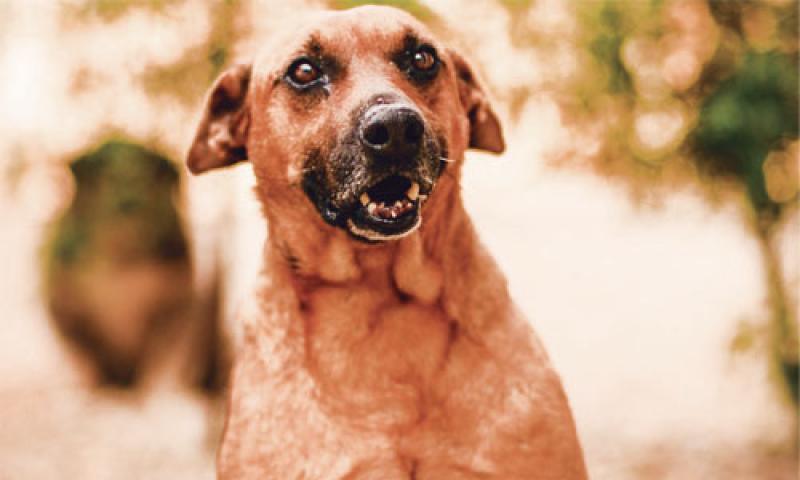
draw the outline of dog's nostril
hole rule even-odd
[[[411,121],[406,127],[405,132],[405,138],[408,143],[413,145],[418,143],[422,137],[423,133],[423,127],[421,123],[415,121]]]
[[[374,146],[383,146],[390,142],[390,134],[388,129],[383,123],[376,123],[369,126],[364,133],[364,139],[370,144]]]

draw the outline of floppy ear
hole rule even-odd
[[[482,84],[477,78],[468,61],[458,53],[451,50],[450,54],[456,71],[460,99],[470,122],[470,134],[469,147],[496,153],[502,153],[505,149],[505,144],[500,123],[490,104]]]
[[[246,145],[249,123],[248,89],[251,75],[251,65],[240,64],[232,67],[221,74],[214,83],[207,97],[203,114],[191,147],[187,156],[187,166],[192,173],[201,173],[213,168],[223,167],[247,159]]]

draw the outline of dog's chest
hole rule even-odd
[[[428,306],[398,294],[389,277],[367,277],[361,282],[338,286],[318,286],[301,297],[298,309],[277,300],[290,294],[271,291],[256,317],[263,329],[253,332],[235,375],[228,429],[220,458],[224,468],[231,468],[229,478],[252,478],[236,472],[253,472],[253,479],[281,472],[281,478],[353,479],[515,478],[531,478],[532,468],[550,452],[555,426],[566,420],[557,381],[542,354],[521,330],[511,328],[511,319],[498,315],[494,331],[477,338],[439,308],[437,303]],[[315,452],[300,463],[286,451]]]
[[[418,422],[424,403],[428,401],[437,377],[445,364],[454,333],[454,325],[437,306],[427,306],[399,296],[390,285],[376,285],[373,281],[345,287],[322,287],[310,295],[304,315],[306,330],[306,349],[310,369],[319,389],[322,407],[329,410],[331,414],[348,416],[365,425],[383,429],[389,426],[400,427]]]

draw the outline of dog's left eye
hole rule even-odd
[[[405,60],[400,63],[402,69],[402,65],[409,76],[414,80],[421,83],[425,83],[433,79],[437,75],[441,62],[432,46],[424,45],[407,53]]]
[[[299,87],[304,87],[309,86],[321,79],[322,73],[320,69],[310,61],[306,59],[298,59],[290,66],[287,72],[288,79],[295,85]]]
[[[413,65],[415,69],[422,71],[429,71],[435,67],[437,60],[433,52],[426,49],[415,52],[413,59]]]

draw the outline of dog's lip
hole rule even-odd
[[[387,234],[371,228],[358,225],[352,218],[347,220],[347,227],[349,232],[358,239],[373,243],[395,240],[402,238],[412,233],[420,227],[422,219],[420,215],[416,214],[413,222],[410,226],[396,233]]]

